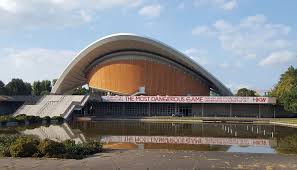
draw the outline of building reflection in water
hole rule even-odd
[[[82,143],[82,142],[86,141],[86,140],[83,134],[72,129],[71,129],[67,123],[62,123],[64,124],[58,125],[42,126],[32,129],[27,129],[21,132],[23,134],[28,135],[32,135],[37,136],[41,139],[49,139],[60,142],[70,139],[71,139],[78,143]]]
[[[189,150],[212,151],[242,152],[269,153],[273,153],[275,152],[274,148],[277,148],[279,139],[296,134],[296,129],[285,127],[266,124],[228,124],[206,123],[187,124],[181,123],[153,123],[129,121],[98,121],[96,122],[73,122],[69,125],[65,123],[61,125],[51,125],[47,127],[43,126],[33,129],[28,129],[21,132],[21,133],[29,135],[35,135],[42,139],[48,138],[58,141],[63,141],[67,139],[72,139],[78,142],[82,142],[89,138],[100,140],[104,143],[105,148],[120,149],[174,149]],[[284,145],[289,142],[283,141]]]

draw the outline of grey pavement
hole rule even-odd
[[[215,152],[184,151],[157,150],[116,150],[112,151],[109,151],[95,155],[91,157],[80,160],[54,159],[49,159],[45,158],[41,159],[35,158],[0,158],[0,169],[40,169],[44,170],[59,169],[67,170],[70,169],[84,169],[117,170],[183,170],[187,169],[191,170],[214,169],[264,169],[268,170],[273,169],[297,169],[297,155],[287,155],[265,154],[255,154],[237,153]]]

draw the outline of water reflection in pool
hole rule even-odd
[[[232,124],[210,123],[197,123],[193,124],[177,123],[155,123],[128,121],[99,121],[97,122],[72,122],[69,124],[65,123],[61,125],[55,125],[35,127],[28,129],[21,128],[11,129],[11,133],[20,133],[30,135],[36,135],[42,139],[48,138],[58,141],[62,141],[68,139],[72,139],[78,142],[82,142],[89,138],[100,140],[105,143],[105,148],[122,149],[175,149],[188,150],[211,151],[242,152],[249,153],[297,153],[297,129],[286,127],[267,124],[260,125],[256,124]]]

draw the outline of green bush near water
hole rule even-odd
[[[9,148],[12,144],[13,143],[15,142],[18,137],[17,135],[0,135],[0,156],[10,157],[11,156]]]
[[[91,141],[92,140],[85,142],[87,143],[74,144],[76,143],[72,140],[67,140],[63,142],[63,143],[65,147],[65,151],[66,151],[63,157],[69,159],[81,159],[89,155],[91,155],[97,153],[102,152],[102,146],[99,142]]]
[[[1,125],[5,125],[9,122],[18,122],[20,124],[24,124],[25,122],[29,122],[30,124],[37,123],[42,123],[43,120],[47,122],[48,123],[50,123],[51,120],[57,120],[57,122],[61,122],[60,123],[64,121],[64,118],[59,116],[55,116],[51,118],[48,116],[42,118],[38,116],[24,115],[18,115],[14,117],[15,116],[10,115],[6,115],[4,116],[0,116],[0,123]]]
[[[9,148],[11,156],[14,157],[30,157],[34,155],[38,151],[37,147],[39,143],[39,140],[35,139],[32,137],[24,136],[20,136],[22,137],[19,137],[11,144]]]
[[[52,140],[46,139],[44,140],[43,140],[39,143],[38,147],[39,153],[40,151],[40,156],[49,157],[55,157],[57,158],[62,157],[61,155],[65,154],[65,146],[61,143]]]
[[[9,156],[16,157],[45,157],[56,158],[77,159],[81,159],[93,154],[97,153],[102,152],[102,146],[99,142],[93,141],[89,141],[82,143],[77,144],[72,140],[67,140],[63,142],[57,142],[49,139],[39,140],[31,136],[27,136],[5,135],[0,135],[0,156],[11,157]]]

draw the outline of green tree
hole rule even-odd
[[[285,73],[281,74],[280,79],[276,85],[275,85],[270,94],[272,96],[276,97],[281,101],[282,101],[283,95],[297,85],[297,69],[296,69],[292,66],[291,65]]]
[[[47,80],[42,80],[44,81],[37,81],[33,82],[33,86],[32,90],[33,88],[32,94],[37,96],[42,95],[46,95],[50,93],[52,87],[51,86],[51,81]]]
[[[271,96],[276,97],[279,103],[284,105],[284,106],[287,111],[291,111],[297,113],[297,67],[296,69],[292,66],[290,66],[286,72],[282,74],[281,73],[280,79],[276,85],[275,85],[270,94]]]
[[[0,95],[5,95],[6,93],[5,85],[0,79]]]
[[[51,90],[52,86],[51,85],[51,81],[47,80],[43,80],[41,83],[42,91],[46,91],[43,93],[48,92],[48,94]]]
[[[52,82],[52,88],[54,86],[58,79],[53,79]]]
[[[241,88],[240,90],[239,88],[236,94],[236,96],[257,96],[256,93],[256,91],[245,88]]]
[[[26,83],[21,79],[13,79],[5,86],[7,94],[10,95],[31,95],[31,87],[30,83]]]
[[[286,110],[291,111],[295,113],[297,113],[297,86],[293,87],[290,91],[286,91],[282,96],[282,101]]]
[[[41,94],[42,90],[41,82],[39,81],[34,81],[33,83],[32,90],[32,94],[36,96],[39,96]]]
[[[25,85],[27,94],[25,95],[31,95],[32,93],[32,87],[30,83],[25,82]]]
[[[84,95],[88,93],[88,89],[87,89],[84,87],[78,87],[80,88],[76,88],[73,93],[73,95]]]

